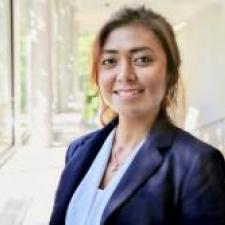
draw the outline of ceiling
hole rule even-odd
[[[163,14],[175,27],[184,22],[189,18],[200,11],[212,6],[213,5],[225,0],[101,0],[103,1],[97,0],[76,0],[77,16],[78,21],[79,25],[79,32],[83,34],[86,33],[90,33],[95,32],[110,15],[114,12],[120,8],[124,6],[133,6],[144,5],[150,7],[158,12]]]

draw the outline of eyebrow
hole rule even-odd
[[[137,53],[137,52],[149,50],[153,52],[152,48],[145,46],[139,46],[141,47],[136,47],[131,49],[131,50],[128,51],[131,53]],[[103,53],[110,54],[114,54],[118,53],[118,50],[112,49],[103,49]]]

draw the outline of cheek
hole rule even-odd
[[[105,77],[106,77],[104,73],[100,72],[98,76],[98,84],[100,88],[100,90],[104,88],[106,81]]]
[[[108,94],[106,93],[111,93],[113,84],[112,78],[109,74],[105,73],[101,73],[99,74],[98,83],[101,94],[105,96],[106,95]]]
[[[144,82],[147,87],[147,88],[151,94],[152,95],[158,96],[160,99],[164,97],[166,90],[166,75],[163,73],[159,73],[159,74],[152,76],[148,77]]]

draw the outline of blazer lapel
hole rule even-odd
[[[174,127],[169,124],[167,120],[161,119],[160,121],[156,122],[156,124],[148,135],[147,139],[137,154],[132,163],[118,185],[115,191],[111,197],[104,211],[103,216],[101,221],[101,225],[105,224],[107,219],[109,219],[110,215],[123,203],[150,177],[158,170],[163,161],[163,153],[159,150],[171,145],[175,131]]]
[[[99,131],[95,134],[90,139],[85,141],[81,146],[78,146],[74,155],[66,166],[61,176],[61,179],[59,185],[60,188],[57,191],[55,202],[54,216],[57,221],[64,221],[65,216],[68,204],[75,190],[87,172],[92,163],[108,135],[115,126],[118,120],[113,120],[111,123]],[[58,205],[58,196],[60,198],[60,202]]]

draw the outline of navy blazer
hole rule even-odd
[[[149,134],[145,142],[139,151],[128,169],[122,178],[115,191],[111,197],[104,211],[101,221],[101,225],[225,225],[225,162],[223,156],[219,151],[195,138],[188,133],[174,126],[167,119],[160,119],[155,125]],[[66,211],[70,200],[74,192],[91,165],[96,155],[110,132],[116,125],[118,121],[115,120],[103,128],[89,134],[71,143],[66,155],[66,164],[59,183],[55,198],[53,210],[49,225],[64,225]]]

